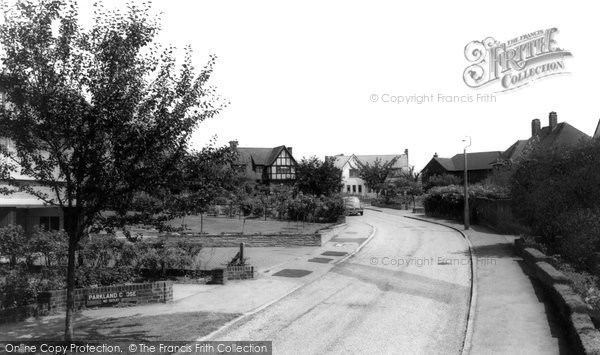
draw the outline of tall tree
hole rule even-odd
[[[0,27],[2,73],[0,80],[6,103],[0,107],[0,132],[14,143],[14,149],[2,147],[1,154],[10,167],[0,170],[15,190],[25,191],[62,210],[65,230],[68,236],[67,309],[65,328],[65,340],[73,340],[72,318],[74,309],[75,257],[80,240],[88,228],[103,222],[100,213],[109,207],[123,217],[131,210],[135,199],[142,194],[153,195],[158,191],[165,191],[182,179],[178,168],[185,164],[190,136],[200,122],[216,115],[224,105],[208,84],[215,60],[213,55],[205,67],[197,73],[192,64],[191,49],[187,48],[182,63],[177,66],[173,47],[162,48],[153,41],[160,28],[156,17],[151,15],[149,4],[128,6],[126,10],[107,10],[97,2],[91,28],[79,27],[76,4],[66,0],[20,1],[12,6],[4,5],[4,22]],[[153,222],[158,211],[138,202],[136,215],[139,220]],[[17,170],[35,180],[36,184],[19,184],[13,177]]]
[[[309,159],[305,158],[301,160],[296,168],[296,185],[299,191],[317,196],[323,195],[328,196],[339,192],[342,185],[342,171],[334,165],[335,158],[326,158],[324,162],[313,156]]]
[[[385,162],[378,158],[371,164],[367,163],[359,163],[358,172],[359,177],[365,181],[365,185],[377,194],[378,194],[384,189],[386,180],[394,170],[394,165],[397,161],[399,157],[395,157],[392,159]]]

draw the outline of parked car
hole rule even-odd
[[[358,197],[352,196],[348,197],[343,197],[344,202],[345,210],[346,215],[363,215],[363,207]]]

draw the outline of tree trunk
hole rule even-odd
[[[69,240],[67,279],[67,301],[66,308],[65,331],[65,341],[73,341],[73,316],[75,308],[75,300],[74,296],[76,263],[76,253],[80,239],[83,233],[83,227],[81,222],[82,214],[82,209],[75,207],[63,207],[64,223],[64,229],[68,236]]]
[[[72,322],[74,310],[75,302],[74,298],[75,278],[75,263],[76,259],[75,252],[77,248],[78,240],[77,242],[76,236],[69,234],[68,268],[67,271],[67,303],[66,308],[65,331],[65,341],[73,341],[73,326]]]

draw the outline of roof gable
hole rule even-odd
[[[273,164],[282,151],[285,151],[290,157],[295,165],[296,161],[293,156],[286,147],[283,145],[273,148],[258,148],[240,147],[236,147],[239,155],[240,162],[245,164],[251,162],[255,165],[261,165],[268,166]]]

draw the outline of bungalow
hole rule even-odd
[[[456,176],[462,179],[464,176],[464,154],[457,154],[450,158],[440,158],[436,153],[426,166],[422,170],[422,178],[425,183],[431,176],[448,174]],[[467,167],[468,181],[474,183],[479,182],[487,178],[493,170],[492,162],[499,158],[501,151],[489,151],[487,152],[477,152],[467,153]]]
[[[243,167],[247,179],[254,182],[266,184],[275,183],[290,183],[295,181],[297,163],[292,154],[292,147],[287,147],[284,145],[272,148],[259,148],[237,147],[237,142],[232,141],[229,145],[236,148],[239,156],[238,165]]]
[[[342,170],[342,184],[341,192],[348,194],[357,195],[365,197],[374,197],[376,194],[371,191],[365,184],[364,180],[359,177],[359,168],[361,164],[373,164],[377,159],[383,163],[390,162],[396,159],[392,167],[392,172],[389,177],[390,178],[409,171],[408,156],[408,150],[405,150],[404,154],[394,155],[357,155],[353,154],[349,155],[341,155],[334,156],[335,160],[335,166]]]

